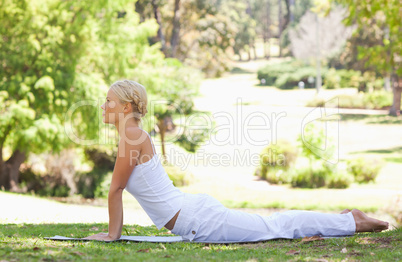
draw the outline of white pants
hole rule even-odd
[[[184,240],[195,241],[223,241],[250,242],[281,238],[292,239],[315,235],[328,236],[342,236],[353,235],[356,231],[354,217],[350,212],[346,214],[329,214],[307,211],[290,211],[279,213],[275,213],[271,216],[265,217],[255,214],[251,214],[226,208],[218,201],[209,195],[203,194],[185,194],[183,205],[175,224],[172,233],[182,236]]]

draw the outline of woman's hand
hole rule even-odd
[[[110,237],[108,233],[99,233],[97,234],[83,238],[83,239],[90,240],[107,241],[113,241],[118,239],[115,239],[111,237]]]

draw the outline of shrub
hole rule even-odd
[[[302,149],[302,154],[310,160],[310,163],[312,166],[313,160],[329,160],[333,159],[335,152],[336,148],[336,144],[334,142],[333,137],[329,137],[326,129],[322,127],[319,123],[310,122],[304,126],[303,133],[299,136],[298,140]]]
[[[283,168],[271,168],[273,167],[269,168],[265,176],[266,176],[266,181],[267,181],[271,184],[278,184],[289,183],[290,179],[289,180],[288,170],[284,170]]]
[[[364,104],[366,108],[379,109],[386,107],[391,106],[393,102],[393,96],[391,92],[388,92],[384,90],[380,90],[382,91],[375,91],[367,93],[365,93],[363,98]]]
[[[309,66],[307,66],[303,67],[298,67],[294,69],[294,71],[287,73],[281,74],[277,79],[274,85],[281,89],[292,89],[295,87],[297,87],[299,82],[302,81],[307,84],[309,76],[310,77],[315,77],[317,73],[317,72],[316,68]],[[323,70],[323,76],[325,73],[325,68],[321,70]]]
[[[297,149],[289,142],[285,140],[280,140],[275,144],[271,144],[265,148],[263,150],[260,155],[260,163],[261,167],[259,171],[261,178],[267,180],[271,183],[285,182],[287,179],[284,178],[284,175],[278,175],[289,169],[290,166],[295,162],[297,155]]]
[[[381,169],[383,164],[381,160],[376,159],[372,159],[358,158],[357,159],[349,160],[347,163],[348,167],[348,171],[354,176],[356,182],[361,183],[367,183],[371,181],[373,181],[374,182],[379,173]]]
[[[341,84],[341,77],[338,73],[334,68],[330,68],[327,72],[325,76],[325,83],[323,87],[329,89],[336,89],[341,87],[340,82]]]
[[[99,192],[97,196],[104,196],[108,193],[104,193],[104,189],[97,187],[104,187],[105,185],[101,186],[106,176],[109,172],[113,171],[115,159],[116,156],[112,153],[108,152],[106,148],[89,148],[85,150],[85,157],[95,165],[92,171],[84,173],[80,173],[78,176],[77,183],[78,193],[87,198],[93,198],[96,196],[95,192]]]
[[[339,108],[365,108],[364,99],[364,95],[361,93],[360,93],[356,95],[348,95],[344,94],[337,96],[339,104]]]
[[[262,79],[264,79],[265,84],[263,85],[274,86],[277,79],[277,78],[283,74],[293,72],[296,68],[300,66],[300,62],[296,62],[292,60],[292,61],[281,62],[281,63],[270,64],[264,67],[259,69],[257,73],[257,77],[262,84]],[[298,64],[298,66],[295,65]]]
[[[328,188],[348,188],[350,185],[354,180],[352,175],[345,171],[339,171],[332,173],[329,177],[328,175],[326,183]]]
[[[360,92],[354,95],[343,94],[336,96],[338,104],[332,103],[325,103],[328,102],[321,98],[315,98],[307,103],[306,106],[313,107],[323,106],[330,107],[349,108],[375,109],[380,109],[388,107],[392,105],[393,100],[392,93],[384,90],[379,91],[375,91],[366,93]],[[335,101],[331,99],[327,101]]]
[[[307,65],[301,61],[296,60],[292,60],[279,63],[271,64],[259,69],[257,75],[258,78],[262,84],[270,86],[275,86],[281,89],[291,89],[297,86],[300,81],[303,81],[306,85],[308,82],[308,77],[316,77],[316,68],[311,66]],[[323,80],[325,77],[326,67],[322,68],[322,74]]]
[[[30,155],[30,159],[35,163],[29,165],[25,165],[21,168],[20,183],[24,187],[24,191],[32,191],[41,196],[50,196],[65,197],[76,193],[77,191],[75,180],[76,170],[75,171],[74,161],[77,157],[77,152],[72,149],[66,149],[57,154],[52,154]]]
[[[291,184],[293,187],[310,188],[317,188],[325,186],[326,182],[326,177],[328,173],[328,170],[324,167],[322,166],[318,168],[316,167],[304,167],[296,169],[293,170],[291,174]]]
[[[361,78],[361,72],[359,71],[342,69],[341,70],[337,70],[336,73],[339,77],[340,80],[339,85],[341,88],[352,87],[357,88],[360,86]]]
[[[172,181],[174,185],[179,187],[188,185],[192,182],[193,176],[192,174],[186,171],[181,170],[179,167],[170,164],[166,164],[165,163],[164,168],[169,177]]]

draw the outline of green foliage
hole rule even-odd
[[[271,184],[282,184],[289,183],[290,178],[289,174],[289,170],[286,170],[282,168],[278,167],[269,167],[267,171],[265,172],[265,176],[262,176],[263,180],[264,179]]]
[[[334,157],[336,146],[333,141],[333,137],[328,137],[327,130],[323,128],[317,124],[311,123],[307,123],[304,127],[301,134],[298,138],[302,149],[302,154],[312,161],[315,160],[330,160]]]
[[[45,151],[58,152],[64,148],[98,143],[101,126],[99,108],[105,95],[108,84],[122,78],[129,78],[137,80],[146,86],[149,94],[167,100],[171,104],[178,105],[173,113],[178,113],[178,107],[187,114],[191,113],[193,106],[193,100],[200,82],[200,74],[194,70],[186,68],[177,59],[165,59],[159,44],[149,45],[149,39],[156,34],[158,27],[155,21],[151,20],[140,23],[139,15],[135,13],[131,2],[127,0],[91,2],[83,2],[47,0],[21,1],[4,0],[0,12],[0,18],[2,22],[0,45],[0,145],[15,150],[17,149],[27,154],[31,152],[40,153]],[[82,174],[81,181],[84,185],[95,183],[87,195],[93,195],[93,191],[102,180],[104,174],[102,170],[94,170],[93,174],[85,178]],[[0,171],[0,183],[9,174]]]
[[[325,82],[323,87],[329,89],[333,89],[349,87],[353,87],[358,88],[363,84],[367,84],[367,82],[371,83],[373,79],[365,79],[361,76],[361,72],[359,71],[342,69],[336,70],[333,68],[331,68],[326,72],[325,77]]]
[[[291,73],[295,71],[296,69],[297,68],[301,66],[301,62],[289,61],[284,61],[286,62],[277,63],[273,63],[259,69],[257,73],[257,77],[260,82],[263,78],[265,82],[265,85],[271,86],[275,86],[275,83],[278,78],[283,74]]]
[[[330,170],[324,166],[321,161],[317,161],[314,166],[298,168],[293,169],[291,175],[291,184],[293,187],[310,188],[318,188],[326,186],[326,179]]]
[[[105,148],[93,147],[85,149],[85,155],[87,159],[92,162],[94,166],[92,170],[86,173],[82,173],[78,174],[77,185],[78,193],[85,197],[85,198],[104,197],[106,196],[109,189],[110,181],[110,177],[106,180],[108,174],[112,172],[114,167],[116,154],[111,153]]]
[[[376,91],[368,93],[365,93],[364,96],[363,100],[366,108],[381,109],[392,105],[393,101],[393,97],[391,92],[388,92],[384,90],[380,90],[382,91]]]
[[[187,171],[183,170],[180,170],[182,169],[178,167],[170,164],[166,164],[165,166],[164,164],[164,168],[169,177],[172,181],[174,185],[178,187],[185,186],[189,185],[192,181],[193,177],[193,175]]]
[[[382,161],[375,159],[357,158],[348,161],[348,170],[354,177],[356,182],[361,183],[367,183],[372,181],[375,182],[375,180],[379,173],[383,165]]]
[[[266,180],[270,183],[276,184],[279,183],[286,183],[288,179],[286,174],[288,169],[293,165],[296,159],[297,155],[297,149],[289,142],[285,140],[280,140],[275,144],[271,144],[263,149],[260,155],[260,169],[258,174],[261,178]]]
[[[402,53],[402,39],[400,36],[400,26],[402,23],[402,17],[400,14],[400,1],[396,0],[386,1],[388,0],[364,1],[342,0],[333,0],[332,2],[343,4],[349,10],[349,14],[344,21],[348,25],[357,24],[357,30],[374,30],[379,41],[374,42],[370,41],[362,41],[358,47],[359,59],[366,59],[366,66],[373,66],[384,75],[393,71],[398,75],[402,75],[402,69],[401,64],[397,57]]]
[[[281,74],[277,79],[274,85],[281,89],[292,89],[296,87],[297,87],[299,82],[302,81],[308,86],[308,79],[316,76],[317,72],[317,68],[310,66],[304,66],[306,67],[301,67],[289,73]],[[322,69],[322,74],[325,75],[325,68]]]
[[[279,63],[273,63],[259,69],[257,73],[257,77],[262,84],[270,86],[275,86],[281,89],[292,89],[298,86],[299,81],[303,81],[307,87],[313,87],[313,85],[307,81],[311,78],[315,79],[317,73],[316,68],[311,66],[307,65],[301,61],[295,60],[292,60]],[[325,81],[326,68],[322,68],[323,80]]]
[[[327,101],[322,98],[317,97],[309,101],[305,106],[316,107],[329,107],[350,108],[373,109],[381,109],[386,108],[392,105],[392,93],[384,90],[369,92],[366,93],[360,92],[354,95],[345,94],[341,94]]]
[[[338,188],[340,189],[344,188],[348,188],[353,181],[354,181],[354,177],[349,173],[344,170],[339,170],[341,171],[334,172],[330,174],[327,178],[326,184],[328,188]]]
[[[251,16],[246,13],[247,6],[246,3],[237,2],[233,1],[228,1],[225,5],[224,14],[229,17],[232,24],[236,29],[236,33],[234,35],[234,39],[233,49],[234,53],[241,57],[240,51],[250,51],[251,48],[255,40],[256,34],[256,22]]]

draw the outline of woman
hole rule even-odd
[[[122,192],[125,189],[135,197],[150,217],[159,230],[164,227],[190,241],[258,241],[279,238],[297,238],[316,235],[329,236],[341,236],[352,235],[356,232],[378,232],[388,228],[388,223],[371,218],[358,210],[345,210],[340,214],[328,214],[306,211],[289,211],[281,213],[276,213],[268,217],[228,209],[215,199],[205,194],[187,194],[174,187],[156,155],[151,138],[148,133],[140,128],[141,119],[147,112],[147,97],[145,88],[137,82],[126,80],[112,84],[107,94],[106,101],[102,106],[104,123],[114,124],[119,132],[120,138],[117,156],[108,197],[109,223],[109,233],[101,233],[87,237],[89,239],[112,241],[120,238],[123,222]]]

